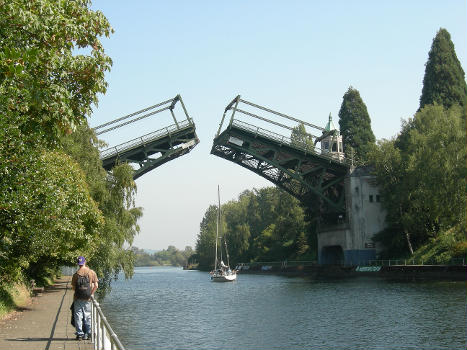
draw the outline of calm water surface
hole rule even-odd
[[[102,308],[114,330],[127,349],[175,349],[179,350],[216,349],[392,349],[466,349],[467,341],[466,282],[394,282],[377,279],[359,278],[345,280],[315,281],[305,278],[264,275],[239,275],[237,281],[232,283],[211,283],[207,272],[185,271],[180,268],[155,267],[137,269],[132,280],[120,280],[113,283],[112,291],[101,304]]]

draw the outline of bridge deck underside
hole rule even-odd
[[[305,204],[314,212],[322,217],[328,215],[335,216],[345,213],[344,180],[348,171],[348,165],[319,154],[305,151],[292,145],[284,144],[274,140],[231,125],[225,131],[215,138],[211,153],[215,155],[233,162],[252,171],[265,178],[294,196]]]
[[[135,169],[133,178],[136,179],[148,172],[167,162],[190,152],[192,148],[198,144],[199,140],[196,134],[194,124],[176,131],[168,133],[150,141],[135,143],[132,147],[119,151],[115,151],[102,159],[104,169],[108,171],[112,169],[116,164],[125,162],[133,165]]]

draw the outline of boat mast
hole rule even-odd
[[[217,270],[217,262],[218,256],[217,249],[218,245],[219,227],[220,209],[220,193],[219,184],[218,187],[218,210],[217,217],[216,230],[216,234],[215,253],[215,263],[214,270]]]

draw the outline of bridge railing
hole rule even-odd
[[[231,124],[236,127],[255,134],[256,135],[260,135],[267,138],[286,145],[290,146],[307,153],[312,153],[316,155],[330,160],[349,165],[352,163],[344,157],[324,151],[320,148],[315,146],[311,147],[311,146],[305,143],[298,143],[293,141],[291,137],[285,136],[275,132],[271,131],[265,129],[248,123],[243,121],[234,119]]]
[[[92,308],[91,312],[92,318],[92,341],[94,344],[94,350],[125,350],[118,337],[112,329],[101,309],[98,302],[96,301],[94,297],[91,297],[92,301]]]
[[[332,153],[327,150],[320,149],[315,145],[326,135],[333,132],[313,124],[253,103],[245,100],[241,99],[239,95],[230,102],[225,109],[215,137],[219,136],[228,112],[231,111],[230,121],[227,127],[235,126],[254,133],[260,134],[277,142],[285,144],[298,149],[338,163],[350,165],[351,161],[346,159],[343,153]],[[297,140],[292,140],[291,136],[299,125],[306,128],[303,142],[300,142],[300,135],[298,135]],[[241,120],[244,118],[254,118],[256,123],[260,123],[263,127],[253,125]],[[288,132],[290,136],[284,136],[282,132]],[[314,140],[314,144],[308,144],[310,140]],[[270,130],[277,130],[277,132]]]
[[[153,141],[160,138],[192,126],[192,123],[188,120],[183,120],[177,124],[173,124],[142,136],[131,140],[110,148],[103,150],[100,154],[101,159],[106,159],[118,154],[120,154],[126,151]]]

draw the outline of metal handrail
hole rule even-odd
[[[101,159],[106,159],[114,156],[126,151],[140,146],[166,136],[170,134],[192,126],[189,120],[184,120],[180,122],[179,121],[179,125],[173,124],[163,128],[131,140],[110,148],[104,150],[100,152]]]
[[[91,312],[92,316],[92,341],[94,344],[94,350],[125,350],[118,337],[112,329],[95,298],[91,295],[92,304],[92,308]]]
[[[279,134],[248,123],[240,120],[234,119],[231,124],[236,127],[242,129],[246,131],[251,132],[276,141],[290,146],[306,152],[308,153],[312,153],[319,157],[325,158],[332,161],[349,165],[352,163],[343,156],[338,156],[326,151],[324,151],[318,147],[315,146],[311,147],[308,144],[302,145],[298,143],[294,143],[290,137]]]

